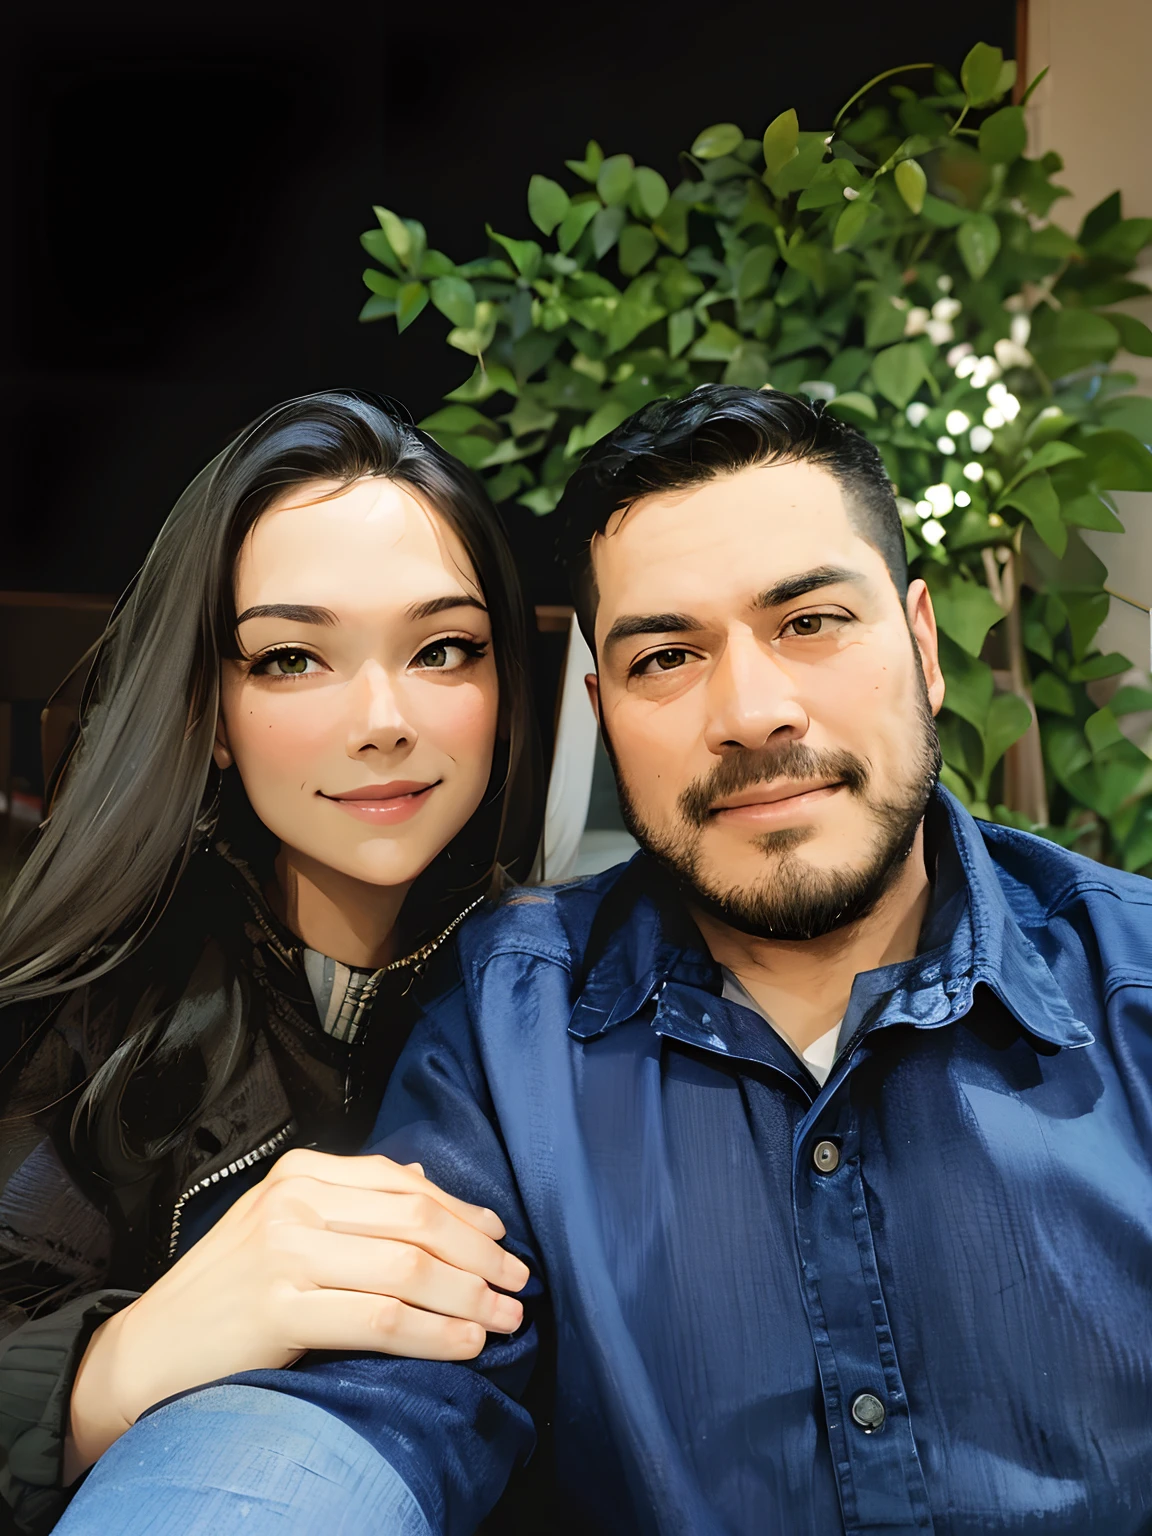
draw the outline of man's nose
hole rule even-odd
[[[416,732],[404,709],[402,694],[385,668],[376,662],[367,662],[350,685],[350,713],[348,723],[347,751],[350,758],[360,757],[373,749],[388,753],[404,747],[410,750],[416,743]]]
[[[752,633],[731,636],[708,681],[706,743],[710,751],[721,754],[734,748],[757,749],[777,735],[796,740],[805,734],[810,723],[793,678],[772,651]]]

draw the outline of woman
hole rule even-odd
[[[49,1529],[76,1478],[153,1402],[240,1369],[287,1364],[308,1348],[366,1349],[452,1360],[478,1354],[488,1330],[514,1331],[527,1269],[498,1246],[502,1224],[383,1159],[337,1156],[361,1145],[418,1006],[412,985],[471,906],[529,871],[539,827],[539,790],[523,657],[525,632],[514,567],[479,481],[426,436],[364,397],[335,392],[297,399],[264,415],[199,475],[177,505],[107,633],[85,704],[80,739],[33,854],[13,886],[0,930],[0,1299],[7,1338],[0,1346],[0,1488],[23,1530]]]

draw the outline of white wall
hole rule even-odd
[[[1030,80],[1047,65],[1050,70],[1029,105],[1030,153],[1055,149],[1064,158],[1065,170],[1057,179],[1074,193],[1053,206],[1053,218],[1073,234],[1087,211],[1114,190],[1121,190],[1125,217],[1152,215],[1152,0],[1028,0],[1026,77]],[[1123,535],[1089,534],[1088,539],[1109,567],[1111,588],[1152,606],[1152,493],[1117,493],[1117,504],[1127,531]],[[1149,664],[1149,616],[1114,600],[1099,639],[1103,650],[1121,650],[1139,664]],[[1152,358],[1134,358],[1122,352],[1115,365],[1138,375],[1143,391],[1152,395]],[[1151,296],[1120,306],[1152,325]],[[1147,249],[1138,279],[1152,285],[1152,248]]]

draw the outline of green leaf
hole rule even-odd
[[[653,229],[660,239],[673,251],[682,256],[688,249],[688,230],[687,225],[689,209],[685,202],[674,197],[669,200],[661,214],[654,222]]]
[[[447,339],[450,345],[468,354],[479,357],[491,344],[495,336],[498,314],[496,304],[486,301],[476,303],[474,323],[471,327],[458,327],[449,332]]]
[[[903,409],[911,400],[928,375],[924,354],[914,342],[903,342],[887,348],[876,355],[872,364],[872,376],[879,393],[898,409]]]
[[[1014,88],[1017,78],[1018,66],[1016,61],[1010,59],[1003,62],[997,84],[996,97],[1001,97]]]
[[[954,204],[932,194],[926,194],[920,214],[928,224],[941,228],[954,228],[963,224],[969,216],[965,211]]]
[[[363,233],[360,237],[360,243],[373,259],[399,273],[402,269],[402,265],[393,250],[383,229],[377,228]]]
[[[587,182],[595,184],[599,171],[604,159],[603,153],[599,145],[594,141],[588,141],[586,148],[586,152],[584,161],[569,160],[565,162],[566,167]]]
[[[1079,527],[1111,532],[1124,532],[1124,527],[1104,496],[1096,492],[1088,491],[1072,496],[1061,495],[1061,511],[1065,523]]]
[[[601,208],[592,221],[592,229],[593,249],[597,259],[601,259],[615,244],[623,230],[627,220],[626,210],[619,206]]]
[[[694,361],[726,361],[730,359],[741,344],[741,336],[730,327],[720,322],[712,322],[707,327],[703,335],[692,348],[690,355]]]
[[[437,278],[430,284],[430,293],[433,304],[454,326],[468,328],[475,324],[476,296],[472,285],[464,279],[454,276]]]
[[[696,159],[713,160],[731,154],[742,144],[744,137],[742,130],[735,123],[719,123],[704,130],[696,137],[690,152]]]
[[[1049,712],[1069,717],[1075,717],[1075,705],[1071,689],[1052,671],[1045,671],[1033,680],[1032,697],[1036,706]]]
[[[1142,687],[1126,686],[1118,689],[1109,702],[1109,706],[1114,714],[1118,716],[1123,714],[1152,711],[1152,690]]]
[[[978,107],[996,98],[999,93],[999,85],[1003,63],[1002,51],[983,42],[977,42],[965,57],[961,69],[961,80],[969,106]]]
[[[1116,651],[1105,654],[1096,654],[1080,662],[1070,670],[1069,676],[1072,682],[1084,682],[1099,681],[1131,670],[1131,664],[1127,657]],[[1104,594],[1105,604],[1103,611],[1106,615],[1107,594]],[[1097,621],[1097,626],[1102,619]]]
[[[774,245],[763,244],[751,248],[744,257],[740,266],[736,284],[737,297],[743,302],[761,294],[768,285],[771,273],[778,259],[778,251]]]
[[[1122,220],[1092,241],[1088,248],[1091,255],[1119,263],[1126,268],[1134,265],[1140,253],[1152,238],[1152,219],[1142,218]]]
[[[871,204],[861,198],[847,205],[837,219],[833,239],[833,250],[838,252],[849,248],[861,233],[868,220],[871,209]]]
[[[1152,449],[1126,432],[1108,429],[1083,437],[1084,450],[1092,480],[1099,488],[1107,490],[1152,490]]]
[[[638,224],[630,224],[624,230],[619,239],[619,262],[621,270],[625,275],[634,276],[646,266],[657,252],[658,242],[656,237],[649,228]]]
[[[459,404],[444,407],[418,423],[419,427],[432,433],[464,434],[477,430],[491,434],[499,430],[493,421],[471,406]]]
[[[554,510],[563,492],[563,488],[558,486],[539,486],[516,498],[518,503],[527,507],[538,516],[547,515]]]
[[[671,314],[668,321],[668,355],[673,358],[678,357],[690,344],[695,334],[696,322],[691,310],[685,309]]]
[[[1051,468],[1061,463],[1085,458],[1083,451],[1064,441],[1053,441],[1044,444],[1028,459],[1009,483],[1008,490],[1032,474]]]
[[[589,224],[602,209],[598,200],[589,198],[587,201],[573,202],[559,227],[557,238],[561,252],[567,253],[574,247]]]
[[[1125,739],[1111,709],[1105,707],[1092,714],[1084,723],[1085,736],[1094,754],[1099,753]]]
[[[799,130],[798,118],[794,109],[787,109],[769,124],[763,136],[763,153],[767,179],[772,179],[797,153]]]
[[[1087,310],[1066,307],[1056,312],[1041,304],[1033,318],[1033,330],[1029,346],[1039,365],[1050,378],[1058,378],[1096,362],[1110,360],[1119,346],[1119,333],[1109,319]]]
[[[994,692],[994,679],[991,667],[956,644],[945,635],[940,639],[940,659],[946,682],[945,706],[982,732]]]
[[[412,235],[404,222],[394,212],[377,205],[373,210],[384,234],[392,250],[401,263],[407,265],[413,246]]]
[[[1023,107],[1027,106],[1034,92],[1048,74],[1050,66],[1045,66],[1032,80],[1028,85],[1024,92],[1019,104]]]
[[[1105,420],[1109,426],[1129,433],[1145,444],[1152,445],[1152,397],[1129,395],[1109,402],[1104,409]]]
[[[402,332],[415,320],[427,305],[429,298],[428,288],[421,282],[411,282],[401,286],[396,296],[397,312],[397,329]]]
[[[391,277],[374,269],[366,269],[362,275],[364,284],[375,294],[383,298],[390,299],[395,298],[401,285],[398,278]]]
[[[1106,231],[1121,221],[1122,213],[1121,193],[1115,190],[1093,207],[1085,216],[1077,236],[1079,242],[1086,245],[1093,242]]]
[[[636,169],[633,176],[633,188],[642,211],[648,219],[653,220],[659,217],[668,202],[669,190],[666,182],[662,175],[653,169],[643,166]]]
[[[1024,479],[1019,485],[1005,492],[996,503],[997,511],[1011,506],[1024,513],[1044,543],[1059,557],[1063,554],[1067,546],[1067,530],[1060,514],[1060,502],[1047,471],[1042,470]]]
[[[984,730],[984,773],[988,776],[1010,746],[1027,732],[1032,722],[1032,715],[1026,702],[1015,693],[1005,692],[996,695],[992,700]]]
[[[878,415],[875,403],[869,395],[856,391],[849,391],[833,398],[827,405],[828,412],[854,425],[866,427],[877,422]]]
[[[358,316],[359,321],[368,322],[396,315],[396,301],[374,294],[367,299]]]
[[[914,159],[904,159],[895,167],[894,178],[897,188],[905,204],[914,215],[919,215],[923,207],[927,190],[927,178],[919,162]]]
[[[516,240],[499,234],[487,223],[485,227],[490,238],[502,247],[508,254],[518,272],[529,281],[536,277],[542,258],[542,249],[537,242]]]
[[[550,235],[567,213],[570,206],[570,199],[567,192],[556,182],[542,175],[536,174],[531,177],[528,190],[528,210],[533,223],[546,235]]]
[[[1111,312],[1108,316],[1108,320],[1119,332],[1122,346],[1132,354],[1145,357],[1152,356],[1152,332],[1146,324],[1133,316],[1117,312]]]
[[[1010,164],[1024,153],[1027,143],[1027,132],[1023,110],[1018,106],[1008,106],[992,114],[984,120],[980,126],[978,144],[981,157],[992,164]]]
[[[978,281],[986,274],[999,251],[1001,240],[999,227],[991,216],[984,214],[977,214],[968,219],[960,226],[957,236],[957,246],[966,267],[972,278]]]
[[[814,132],[800,133],[797,152],[770,180],[770,186],[774,196],[783,197],[802,190],[808,186],[818,171],[828,151],[826,145],[827,135]]]
[[[518,395],[518,385],[510,370],[506,366],[494,364],[486,368],[478,364],[469,380],[444,396],[450,401],[483,401],[502,391],[514,396]]]
[[[630,155],[620,154],[607,158],[601,166],[596,183],[597,191],[607,207],[615,207],[625,202],[632,186],[634,163]]]
[[[1002,610],[984,586],[965,580],[955,573],[934,570],[927,576],[939,628],[971,656],[978,657],[988,631],[1004,617]]]

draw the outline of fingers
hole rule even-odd
[[[512,1333],[519,1327],[523,1317],[522,1303],[493,1289],[476,1275],[449,1265],[418,1247],[409,1244],[327,1231],[309,1234],[311,1241],[306,1259],[306,1271],[315,1288],[382,1294],[427,1311],[480,1324],[487,1332]]]
[[[505,1227],[495,1212],[458,1199],[442,1190],[426,1178],[421,1164],[400,1165],[381,1155],[340,1156],[297,1147],[282,1155],[272,1167],[264,1182],[275,1182],[287,1178],[306,1177],[325,1183],[397,1193],[420,1193],[431,1197],[454,1215],[497,1241],[505,1237]]]
[[[394,1298],[339,1290],[321,1289],[297,1293],[288,1306],[295,1339],[294,1348],[301,1350],[372,1351],[403,1357],[433,1360],[464,1360],[476,1358],[486,1342],[486,1330],[477,1323],[426,1312]]]
[[[287,1232],[324,1225],[329,1231],[363,1237],[390,1239],[413,1246],[502,1290],[520,1291],[530,1276],[525,1264],[425,1192],[398,1194],[296,1178],[280,1181],[268,1191],[267,1200],[273,1213],[279,1208],[282,1217],[271,1216],[272,1224],[283,1226]]]

